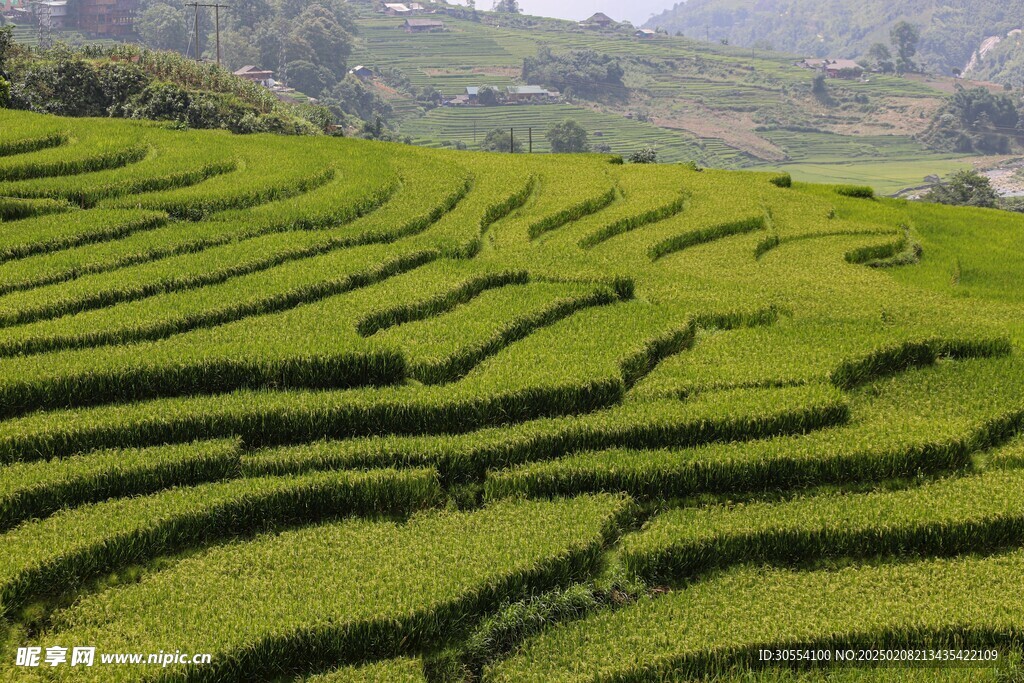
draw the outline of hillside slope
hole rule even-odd
[[[269,680],[471,682],[642,680],[736,675],[757,649],[774,645],[998,648],[1001,660],[968,670],[981,681],[1010,680],[1024,627],[1024,292],[1023,216],[878,199],[864,187],[793,184],[787,175],[615,162],[607,155],[504,155],[443,151],[350,139],[172,130],[150,123],[1,112],[0,117],[0,617],[0,680],[9,681]],[[93,665],[60,662],[61,647],[96,647]],[[155,653],[156,662],[120,666],[103,661],[111,653]],[[882,668],[863,673],[895,681],[917,669]]]
[[[1004,36],[1013,29],[1019,29],[1024,5],[1021,1],[973,0],[969,3],[946,0],[912,0],[852,2],[845,0],[823,3],[794,0],[764,0],[755,4],[738,0],[690,0],[651,18],[646,25],[660,27],[693,37],[709,35],[712,40],[726,39],[732,44],[748,46],[759,44],[812,56],[859,58],[865,56],[873,42],[889,43],[889,30],[897,21],[906,20],[921,29],[920,62],[934,72],[949,75],[954,68],[963,69],[988,36]],[[1017,82],[1023,76],[1016,73]]]

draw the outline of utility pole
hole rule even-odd
[[[221,63],[221,52],[220,39],[219,22],[220,4],[215,4],[215,14],[216,36],[216,61],[218,68]]]
[[[528,130],[529,134],[529,143],[528,150],[529,148],[529,153],[532,154],[532,128],[531,126]]]
[[[221,63],[221,59],[219,15],[221,8],[230,8],[230,5],[224,4],[218,2],[208,3],[194,2],[186,3],[186,7],[191,7],[195,9],[194,23],[195,57],[199,63],[201,54],[199,44],[199,8],[215,8],[216,53],[216,62],[219,67]]]
[[[514,127],[510,129],[510,153],[515,153],[514,144]]]

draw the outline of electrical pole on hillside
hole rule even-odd
[[[185,7],[191,7],[195,9],[194,24],[195,56],[196,62],[200,61],[201,56],[199,40],[199,8],[215,8],[216,55],[216,62],[219,67],[221,63],[221,57],[219,16],[221,8],[230,8],[230,5],[222,4],[218,2],[210,3],[201,3],[196,1],[186,3]]]

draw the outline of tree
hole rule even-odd
[[[324,97],[324,102],[330,110],[341,118],[346,114],[356,117],[365,121],[388,120],[393,114],[392,107],[378,96],[375,90],[367,86],[355,76],[348,76],[332,88]]]
[[[812,88],[811,86],[812,93],[820,98],[828,95],[827,81],[824,73],[817,73],[812,79]]]
[[[965,170],[954,173],[947,182],[936,184],[925,198],[925,200],[943,204],[993,208],[997,207],[998,197],[988,178],[973,170]]]
[[[882,43],[874,43],[867,53],[868,59],[872,66],[877,70],[883,73],[892,73],[895,69],[895,65],[892,59],[892,54],[888,47]]]
[[[650,164],[657,163],[657,151],[653,148],[648,146],[638,150],[629,155],[628,160],[630,163],[641,164]]]
[[[333,87],[335,81],[333,73],[325,68],[304,60],[299,60],[287,63],[288,85],[309,96],[319,98],[327,88]]]
[[[85,60],[65,45],[58,45],[43,57],[32,60],[22,74],[16,92],[12,92],[13,107],[62,116],[106,116],[110,103],[105,96],[96,70]]]
[[[230,28],[235,30],[252,27],[274,15],[271,3],[266,0],[232,0],[228,11],[222,14],[222,20],[226,19],[225,24]]]
[[[110,116],[123,116],[127,114],[127,104],[144,91],[150,82],[150,78],[138,65],[130,63],[114,63],[97,70],[100,86],[104,99],[108,104],[107,111]]]
[[[918,43],[920,39],[920,32],[915,26],[905,21],[900,21],[893,26],[890,32],[890,38],[893,46],[896,50],[897,56],[895,67],[897,72],[901,74],[912,71],[916,68],[913,59],[917,51]]]
[[[182,10],[162,2],[155,2],[147,7],[136,20],[134,26],[143,42],[148,46],[156,49],[182,51],[186,50],[188,38],[188,27]]]
[[[922,134],[921,139],[932,148],[953,152],[995,154],[1005,154],[1012,152],[1012,141],[1024,139],[1024,121],[1013,98],[1007,94],[994,94],[983,88],[965,89],[957,82],[954,95],[950,97],[934,116],[927,130]]]
[[[588,151],[588,133],[579,123],[571,119],[567,119],[562,122],[552,125],[546,135],[551,147],[552,152],[559,153],[578,153]]]
[[[562,54],[555,54],[547,46],[540,46],[536,57],[528,57],[523,60],[522,77],[528,84],[544,86],[590,99],[624,98],[629,94],[623,83],[624,69],[618,59],[592,50],[575,50]]]
[[[521,139],[515,138],[513,143],[512,133],[509,129],[497,128],[490,131],[483,140],[480,146],[482,150],[486,151],[507,153],[512,152],[518,153],[523,151]]]
[[[15,44],[13,36],[13,26],[8,25],[0,28],[0,72],[4,69],[8,58]]]
[[[336,81],[344,77],[347,59],[352,49],[352,38],[344,26],[337,21],[333,13],[320,4],[310,4],[294,20],[289,36],[288,53],[289,61],[303,60],[329,69],[334,75]]]
[[[493,7],[493,11],[497,12],[515,14],[520,13],[520,8],[517,0],[495,0]]]
[[[498,102],[497,92],[492,88],[488,86],[482,86],[478,92],[478,102],[484,106],[492,106],[497,104]]]

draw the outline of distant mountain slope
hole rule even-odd
[[[1019,27],[1006,34],[990,36],[982,45],[982,49],[975,53],[964,71],[966,77],[1010,85],[1017,87],[1024,86],[1024,35]]]
[[[949,74],[953,68],[963,68],[989,36],[1006,36],[1009,31],[1020,27],[1024,16],[1024,0],[856,0],[833,0],[827,3],[803,0],[691,0],[653,17],[647,25],[695,37],[727,40],[733,44],[748,46],[759,44],[812,56],[861,57],[876,42],[889,43],[889,28],[898,21],[907,20],[922,29],[918,61],[931,70]]]

